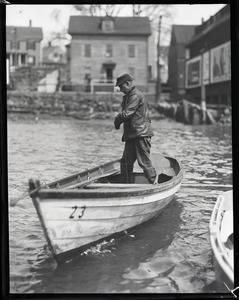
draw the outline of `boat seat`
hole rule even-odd
[[[153,165],[156,169],[161,168],[166,168],[171,166],[170,160],[164,157],[164,155],[155,154],[151,154],[151,160]]]
[[[233,211],[231,210],[229,211],[225,211],[222,221],[221,225],[220,236],[223,243],[225,243],[230,235],[233,233]]]
[[[162,174],[164,174],[171,177],[175,176],[175,172],[173,168],[169,167],[165,168],[164,168],[162,172]]]

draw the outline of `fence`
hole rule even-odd
[[[119,88],[115,87],[115,84],[113,80],[92,79],[90,83],[90,93],[103,92],[117,92]]]
[[[115,86],[115,82],[114,80],[100,79],[93,79],[87,84],[62,84],[61,87],[61,91],[64,92],[68,91],[83,92],[94,94],[97,93],[115,93],[119,92],[119,88]],[[137,83],[136,82],[137,87],[144,93],[148,93],[153,94],[155,93],[155,83],[149,83],[145,85],[137,85]]]

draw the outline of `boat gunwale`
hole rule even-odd
[[[133,189],[132,187],[123,189],[121,188],[117,188],[113,189],[109,188],[95,189],[80,189],[76,190],[56,189],[40,189],[31,194],[31,197],[38,197],[41,199],[58,198],[58,200],[62,199],[71,198],[103,198],[122,197],[126,197],[143,195],[146,196],[150,194],[166,191],[164,190],[169,190],[181,182],[183,178],[183,173],[179,174],[168,181],[160,184],[150,184],[147,188],[144,186]]]
[[[129,184],[124,188],[113,188],[89,189],[68,189],[64,188],[60,189],[54,188],[46,188],[47,185],[45,185],[36,190],[31,192],[30,197],[38,197],[42,200],[52,198],[64,199],[69,198],[99,198],[122,197],[128,197],[133,196],[146,195],[155,193],[162,192],[175,186],[181,182],[183,178],[183,167],[180,161],[173,157],[165,156],[164,157],[170,160],[175,160],[179,167],[179,171],[177,175],[172,177],[167,181],[162,183],[156,184],[145,184],[141,186],[133,187],[134,184]],[[111,163],[119,162],[121,160],[115,160],[100,166],[104,166]],[[55,184],[61,181],[56,181],[49,184],[50,185]],[[71,176],[73,177],[84,172],[81,172]],[[98,168],[94,168],[89,170],[90,171]],[[61,180],[63,180],[70,177],[67,177]]]

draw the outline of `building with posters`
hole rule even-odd
[[[194,35],[196,25],[172,25],[171,38],[169,49],[168,58],[168,84],[171,89],[171,96],[170,96],[172,100],[177,100],[182,98],[185,93],[185,60],[186,62],[185,55],[185,46]]]
[[[127,72],[131,73],[135,80],[136,84],[142,88],[147,86],[154,76],[154,43],[150,36],[152,36],[150,23],[148,17],[116,17],[70,16],[68,33],[72,36],[71,44],[68,48],[70,52],[70,58],[69,62],[70,75],[72,83],[80,85],[91,82],[107,83],[113,85],[115,78]]]
[[[217,107],[230,105],[231,101],[231,54],[230,31],[230,5],[225,5],[220,11],[205,22],[195,28],[195,35],[186,45],[186,79],[185,83],[186,87],[186,99],[194,102],[200,104],[203,97],[206,101],[206,107]]]

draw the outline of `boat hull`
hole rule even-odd
[[[45,199],[40,203],[36,199],[37,210],[41,210],[41,215],[44,216],[43,225],[51,242],[51,247],[55,257],[62,253],[67,252],[73,249],[79,249],[83,246],[111,235],[125,230],[147,221],[159,214],[162,209],[169,204],[180,185],[176,185],[172,190],[157,193],[143,197],[132,197],[112,199],[98,199],[95,201],[92,199],[68,199],[66,203],[57,199]]]
[[[219,290],[225,292],[229,290],[233,289],[234,281],[233,241],[230,237],[232,237],[233,233],[233,200],[232,191],[228,191],[221,194],[218,198],[214,207],[210,221],[210,241],[213,253],[213,259],[215,274],[217,285]]]
[[[145,222],[159,214],[163,208],[169,204],[180,187],[183,176],[180,165],[175,163],[175,171],[174,176],[170,177],[163,183],[153,185],[151,184],[114,184],[114,183],[108,185],[104,183],[90,184],[87,187],[75,190],[70,189],[68,181],[61,180],[61,186],[66,185],[67,181],[67,188],[63,189],[51,188],[41,188],[40,186],[31,192],[31,196],[40,220],[43,230],[51,251],[57,262],[65,261],[71,258],[73,254],[79,254],[91,245],[106,238],[124,231]],[[135,174],[135,180],[142,180],[139,175]],[[75,187],[78,184],[72,178]],[[118,179],[114,176],[113,182]],[[55,181],[54,187],[58,185]]]

